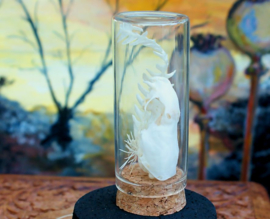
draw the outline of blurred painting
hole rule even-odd
[[[235,2],[234,0],[151,0],[147,1],[141,0],[6,0],[0,1],[0,169],[0,173],[57,175],[74,176],[114,176],[113,80],[111,21],[113,14],[123,11],[152,10],[172,11],[190,16],[191,28],[190,99],[189,178],[197,179],[201,139],[202,125],[207,119],[207,142],[202,143],[208,148],[207,179],[238,179],[240,175],[246,111],[249,92],[249,76],[244,73],[250,62],[250,58],[233,45],[228,36],[226,25],[228,14]],[[266,71],[261,77],[253,151],[254,165],[264,169],[254,178],[270,177],[270,133],[270,83],[269,76],[270,72]],[[256,15],[266,16],[270,13],[261,14],[256,8],[251,14],[243,12],[243,22],[256,26]],[[270,66],[270,55],[263,55],[262,61],[266,68]],[[267,9],[270,1],[260,1]],[[171,59],[177,59],[177,54],[172,54]],[[268,27],[267,40],[270,35]]]

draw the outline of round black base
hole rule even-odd
[[[103,188],[90,192],[79,199],[75,205],[73,215],[73,219],[141,219],[145,218],[174,219],[216,219],[217,217],[215,208],[211,202],[206,198],[196,193],[189,190],[185,190],[187,203],[185,207],[179,212],[175,213],[171,215],[164,216],[154,217],[141,216],[129,213],[122,210],[116,205],[116,196],[117,188],[114,186],[111,186]]]

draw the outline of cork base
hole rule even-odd
[[[139,215],[148,216],[154,216],[167,215],[172,214],[179,211],[184,208],[186,204],[186,200],[184,188],[183,184],[179,182],[182,177],[182,172],[178,167],[175,176],[165,181],[160,181],[156,179],[150,179],[147,173],[146,173],[140,168],[138,164],[133,165],[125,167],[122,172],[122,177],[127,180],[141,186],[136,186],[119,181],[117,181],[118,186],[123,190],[119,191],[118,189],[116,200],[116,205],[120,208],[128,212]]]
[[[127,211],[127,212],[139,215],[148,216],[154,216],[167,215],[172,214],[181,210],[185,207],[186,204],[185,191],[183,190],[179,193],[175,195],[162,197],[163,198],[145,198],[137,197],[130,195],[124,193],[118,190],[117,192],[116,201],[116,205],[123,210]]]

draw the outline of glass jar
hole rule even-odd
[[[115,15],[112,22],[113,29],[115,100],[115,163],[116,185],[120,192],[138,197],[156,198],[178,194],[185,189],[187,174],[188,132],[188,117],[189,95],[188,81],[189,69],[189,20],[187,16],[175,13],[142,11],[144,12],[125,12]],[[172,55],[177,52],[177,56]]]

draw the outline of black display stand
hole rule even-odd
[[[111,186],[103,188],[90,192],[79,199],[75,205],[73,215],[73,219],[141,219],[145,218],[174,219],[216,219],[217,217],[215,208],[211,202],[206,198],[196,193],[189,190],[185,190],[187,203],[185,207],[181,211],[171,215],[155,217],[141,216],[129,213],[122,210],[116,205],[116,196],[117,188],[114,186]]]

